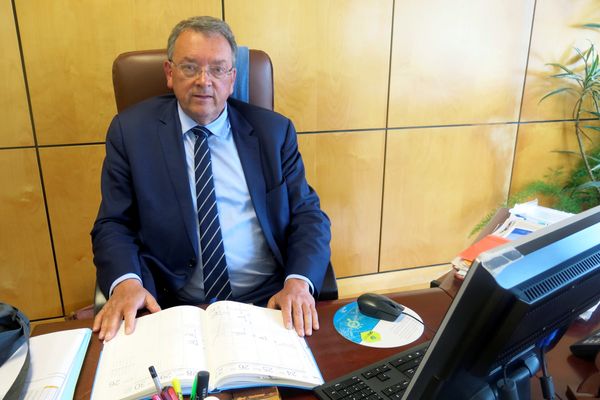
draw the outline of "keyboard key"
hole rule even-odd
[[[382,374],[378,374],[377,377],[381,382],[386,381],[390,379],[390,376],[385,373],[380,373]]]

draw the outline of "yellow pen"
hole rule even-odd
[[[181,384],[178,378],[173,378],[172,381],[172,385],[179,400],[183,400],[183,396],[181,388]]]

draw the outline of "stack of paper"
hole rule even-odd
[[[517,204],[511,209],[508,218],[491,234],[486,236],[463,251],[451,262],[453,267],[456,271],[456,275],[459,279],[463,278],[476,257],[482,252],[500,245],[509,241],[515,240],[530,233],[571,216],[572,214],[540,206],[538,204],[537,199],[529,202],[521,204]]]
[[[27,400],[45,400],[72,399],[77,381],[91,336],[91,330],[86,328],[55,332],[29,338],[31,363],[24,391],[21,397]]]

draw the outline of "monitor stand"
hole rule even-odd
[[[532,351],[522,356],[518,359],[510,363],[510,370],[507,374],[507,383],[505,383],[503,371],[496,372],[496,377],[490,384],[486,384],[482,389],[472,396],[470,400],[529,400],[531,397],[531,380],[540,368],[540,364],[539,357]]]

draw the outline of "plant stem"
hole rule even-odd
[[[577,103],[575,115],[575,126],[576,136],[580,153],[584,163],[587,172],[590,178],[590,181],[594,182],[595,178],[588,159],[583,141],[582,135],[584,134],[580,126],[580,115],[583,102],[584,94]],[[599,197],[600,195],[600,187],[596,187]]]

